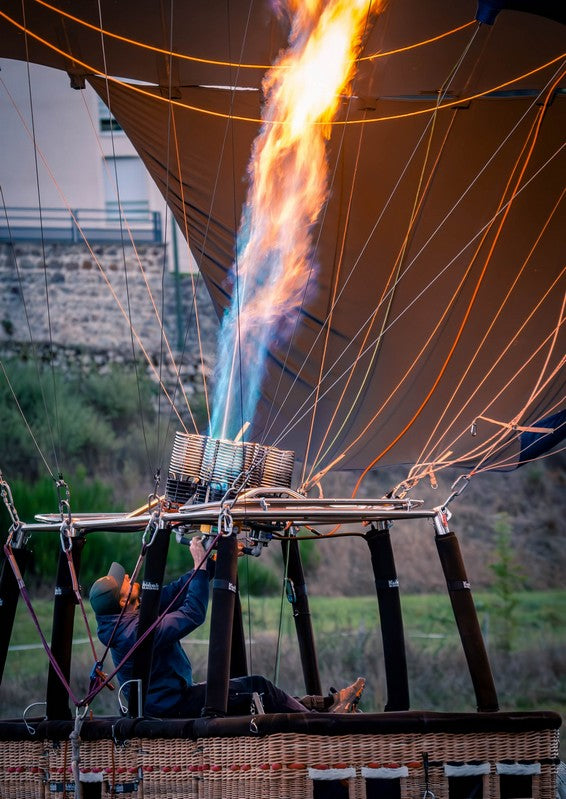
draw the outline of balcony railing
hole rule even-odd
[[[103,243],[130,242],[130,234],[136,244],[145,243],[162,244],[161,213],[138,207],[126,208],[121,223],[119,211],[111,209],[81,209],[41,208],[41,216],[37,207],[8,207],[0,216],[0,241],[38,241],[71,243],[82,242],[85,238],[90,244]]]

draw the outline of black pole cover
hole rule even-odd
[[[392,711],[409,710],[410,704],[408,678],[403,623],[398,582],[389,529],[374,529],[365,536],[370,552],[375,581],[382,635],[387,691],[387,701],[384,709],[388,712]]]
[[[157,530],[154,540],[147,550],[142,586],[140,608],[137,635],[139,640],[142,635],[155,621],[159,614],[159,607],[170,537],[170,528],[165,527]],[[133,656],[132,673],[132,680],[141,680],[142,693],[140,698],[137,683],[132,681],[129,689],[128,708],[128,715],[133,718],[143,714],[143,707],[147,693],[151,670],[155,632],[153,630],[136,650]]]
[[[237,562],[238,552],[236,535],[219,538],[217,549],[217,559],[213,584],[211,618],[205,706],[202,712],[202,716],[218,716],[226,715],[227,710],[234,612],[237,588]]]
[[[248,675],[248,670],[245,639],[245,634],[242,616],[242,611],[238,583],[235,597],[235,603],[231,646],[230,669],[230,677],[239,677]]]
[[[499,709],[498,700],[488,657],[481,631],[471,591],[457,537],[452,531],[441,535],[436,534],[436,545],[445,577],[454,614],[475,692],[478,712],[494,712]]]
[[[306,692],[307,694],[318,695],[322,694],[318,662],[308,598],[307,590],[298,542],[296,539],[282,541],[283,557],[288,560],[287,567],[287,576],[291,583],[290,599],[292,604]]]
[[[54,598],[51,649],[53,656],[57,662],[65,679],[69,682],[70,677],[75,608],[77,601],[72,586],[72,579],[66,553],[60,548],[59,553]],[[58,719],[70,719],[72,715],[69,706],[69,698],[65,687],[50,662],[48,674],[46,702],[46,715],[49,720]],[[72,541],[72,560],[76,576],[79,577],[81,556],[86,539],[82,537],[74,537]]]
[[[17,605],[20,592],[17,582],[9,561],[5,558],[0,574],[0,686],[2,681]],[[29,557],[29,551],[24,546],[12,550],[21,575],[24,576]]]

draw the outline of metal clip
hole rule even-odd
[[[154,502],[159,501],[160,498],[158,493],[160,484],[160,475],[161,471],[159,468],[154,475],[154,489],[152,493],[148,495],[148,504],[148,510]]]
[[[24,710],[22,716],[23,721],[26,727],[29,734],[31,735],[35,735],[36,731],[27,720],[26,715],[31,708],[41,705],[46,707],[46,702],[41,701],[39,702],[35,702],[28,705]]]
[[[445,506],[441,506],[434,509],[436,512],[433,522],[437,535],[441,536],[450,533],[448,522],[452,515],[450,511]]]
[[[61,519],[63,522],[65,515],[67,516],[67,521],[70,526],[72,522],[70,506],[70,490],[68,485],[63,478],[61,473],[56,481],[56,486],[58,499],[59,511],[61,515]],[[65,498],[62,497],[62,492],[63,488],[65,492]]]
[[[451,503],[453,499],[460,495],[466,488],[469,483],[471,478],[469,474],[467,475],[460,475],[454,482],[451,487],[452,492],[444,503],[442,508],[446,508]],[[461,481],[462,485],[458,488],[456,488]]]
[[[152,513],[151,518],[148,523],[146,527],[142,536],[142,547],[145,549],[149,548],[153,543],[155,539],[159,526],[160,512],[157,510]],[[151,534],[149,542],[147,540],[147,536]]]
[[[230,510],[228,506],[224,506],[220,512],[218,520],[218,529],[221,534],[225,537],[229,537],[233,532],[233,518],[231,514]]]
[[[10,487],[8,483],[4,480],[1,470],[0,472],[0,495],[3,500],[12,523],[6,543],[9,545],[13,543],[15,548],[19,548],[22,544],[20,535],[19,534],[22,528],[22,524],[19,518],[13,499]]]

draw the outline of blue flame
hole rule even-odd
[[[253,420],[261,391],[269,345],[277,338],[275,327],[281,328],[281,318],[270,314],[269,303],[270,293],[275,290],[283,270],[283,260],[277,248],[263,254],[243,276],[238,273],[238,258],[232,270],[233,291],[231,304],[225,311],[218,336],[217,347],[217,361],[215,374],[210,435],[215,438],[232,439],[237,435],[245,422]],[[240,233],[240,254],[246,253],[249,243],[249,229],[250,207],[245,205]],[[263,305],[261,314],[248,309]]]

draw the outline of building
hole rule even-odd
[[[0,174],[1,198],[0,239],[8,240],[80,241],[84,232],[90,243],[127,240],[129,235],[124,225],[125,218],[136,243],[165,243],[169,270],[189,271],[196,268],[190,252],[159,191],[133,147],[108,110],[88,84],[81,90],[72,89],[68,75],[49,68],[0,58]],[[119,204],[123,210],[122,224],[118,212]]]
[[[153,374],[153,364],[165,359],[170,365],[169,344],[182,367],[186,391],[200,391],[204,366],[199,353],[192,292],[197,291],[205,360],[210,364],[215,346],[217,320],[203,282],[190,278],[196,264],[161,195],[131,143],[89,85],[74,91],[65,72],[0,58],[0,332],[0,358],[28,357],[31,346],[39,359],[55,359],[64,369],[81,363],[86,369],[133,360],[132,348]],[[171,380],[177,380],[177,371],[171,367]]]

